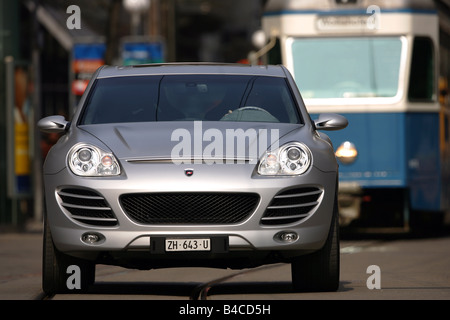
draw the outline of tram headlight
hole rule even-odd
[[[335,153],[336,156],[341,163],[346,164],[350,164],[354,162],[356,160],[358,153],[356,146],[351,142],[349,141],[344,141],[338,148]]]

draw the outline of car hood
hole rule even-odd
[[[304,125],[292,124],[232,122],[212,122],[190,121],[188,122],[153,122],[87,125],[79,126],[80,129],[94,136],[105,144],[119,159],[140,160],[158,159],[163,160],[175,160],[179,158],[203,158],[250,159],[261,156],[271,145],[278,146],[280,139],[291,132],[300,129]]]

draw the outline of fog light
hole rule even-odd
[[[100,242],[103,238],[102,235],[95,233],[86,233],[82,235],[82,241],[87,244],[96,244]]]
[[[296,242],[294,241],[298,240],[298,234],[294,232],[290,231],[283,231],[281,232],[280,232],[275,235],[275,239],[287,243]]]

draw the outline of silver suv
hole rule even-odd
[[[329,137],[317,130],[339,130],[347,125],[346,118],[333,114],[322,114],[315,122],[311,121],[293,78],[284,66],[256,66],[225,64],[162,64],[156,65],[100,68],[92,78],[72,119],[68,121],[61,116],[50,116],[39,121],[38,126],[42,131],[64,133],[49,152],[43,168],[46,204],[43,265],[43,289],[48,294],[67,291],[67,268],[74,265],[80,267],[83,291],[95,282],[95,264],[105,264],[142,269],[195,266],[229,268],[247,268],[277,262],[291,263],[293,287],[298,291],[335,291],[339,284],[339,246],[336,192],[338,185],[338,167]]]

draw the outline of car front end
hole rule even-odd
[[[232,256],[235,251],[262,251],[279,259],[310,252],[321,248],[327,237],[330,225],[336,186],[336,166],[328,165],[329,161],[317,162],[313,160],[328,153],[327,157],[333,159],[326,142],[316,138],[315,145],[308,142],[311,162],[304,173],[292,175],[262,174],[258,171],[262,159],[253,159],[248,156],[234,159],[224,158],[209,159],[211,163],[206,163],[205,159],[171,159],[168,149],[176,147],[176,142],[158,147],[159,139],[144,139],[147,146],[139,146],[140,150],[168,150],[156,156],[140,152],[130,157],[126,155],[115,158],[114,152],[91,135],[83,132],[85,144],[76,144],[69,138],[52,149],[52,153],[68,155],[59,164],[48,161],[45,172],[47,213],[56,247],[63,252],[88,259],[102,260],[125,256],[130,252],[142,251],[143,262],[151,268],[153,259],[157,265],[163,262],[154,246],[153,238],[176,238],[199,239],[211,237],[221,237],[224,241],[218,252]],[[83,153],[89,145],[108,157],[113,156],[119,167],[118,174],[107,173],[103,175],[79,176],[71,166],[74,148]],[[282,146],[297,145],[291,141],[306,141],[302,134],[307,128],[296,129],[287,124],[285,131],[291,131]],[[112,128],[110,133],[104,135],[118,140],[126,135],[126,124],[120,128]],[[180,251],[176,251],[180,264],[193,262],[180,256]],[[194,124],[186,123],[184,129],[188,130]],[[259,130],[280,130],[266,127]],[[211,248],[210,254],[214,254],[216,248]],[[179,123],[172,130],[180,129]],[[205,149],[209,142],[202,142]],[[192,259],[191,250],[186,250]],[[204,257],[204,252],[199,251],[200,256]],[[209,129],[203,123],[204,131]]]
[[[44,290],[52,292],[64,287],[64,275],[60,270],[68,263],[85,263],[92,283],[95,264],[109,264],[138,269],[197,266],[228,268],[247,268],[275,262],[293,263],[293,284],[304,283],[298,279],[299,256],[310,257],[325,250],[325,256],[338,254],[336,198],[338,167],[330,140],[316,129],[336,130],[346,126],[346,120],[336,115],[325,115],[315,122],[311,122],[293,80],[284,68],[266,69],[252,66],[250,74],[242,75],[242,67],[223,70],[221,66],[189,73],[198,68],[189,66],[181,72],[163,66],[151,77],[146,74],[122,74],[116,69],[97,73],[82,100],[79,109],[70,123],[59,117],[44,118],[38,125],[43,131],[65,133],[50,151],[43,167],[46,203],[44,248]],[[333,264],[332,284],[336,285],[337,260]],[[271,104],[276,108],[264,107],[277,94],[280,102]],[[125,85],[136,94],[117,91]],[[148,86],[148,97],[140,96]],[[240,104],[233,111],[228,105]],[[107,72],[119,72],[116,78]],[[274,89],[272,96],[263,92]],[[212,76],[210,70],[221,71]],[[216,118],[211,122],[209,112]]]

